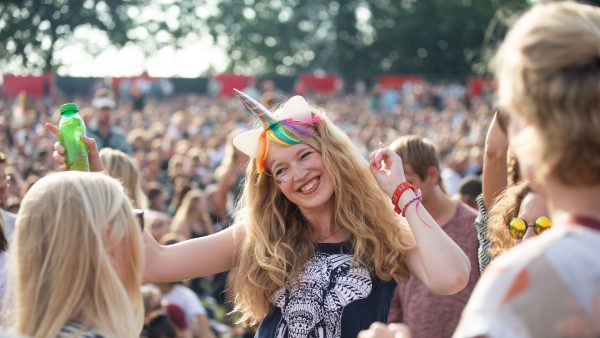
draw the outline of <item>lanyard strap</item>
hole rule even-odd
[[[600,221],[597,220],[589,217],[581,216],[571,216],[565,221],[569,224],[574,225],[578,225],[590,228],[595,230],[600,231]]]

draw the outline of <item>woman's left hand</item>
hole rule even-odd
[[[397,186],[406,180],[403,168],[402,159],[393,151],[387,147],[381,142],[379,142],[379,148],[371,153],[369,157],[370,159],[370,168],[372,173],[380,187],[388,196],[392,196],[393,193]]]

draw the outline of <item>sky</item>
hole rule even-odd
[[[56,52],[55,58],[61,65],[57,70],[58,75],[69,76],[96,77],[113,76],[131,76],[138,75],[146,70],[150,76],[159,77],[198,77],[210,67],[218,72],[225,70],[227,63],[227,56],[223,49],[215,44],[211,36],[207,35],[191,37],[185,42],[183,47],[179,49],[169,46],[160,50],[149,57],[145,56],[141,48],[132,44],[128,44],[123,47],[119,48],[110,45],[104,33],[90,29],[86,27],[81,27],[74,32],[74,40],[65,47]],[[93,41],[97,41],[97,45],[102,51],[95,56],[88,52],[82,47],[82,42],[77,42],[83,35]]]
[[[139,75],[146,70],[150,76],[159,77],[199,77],[210,68],[216,72],[223,72],[227,66],[228,58],[223,48],[214,42],[206,27],[197,33],[186,36],[178,48],[170,46],[153,53],[149,56],[145,56],[142,48],[131,43],[119,48],[111,45],[105,32],[84,26],[77,28],[74,32],[57,50],[55,54],[55,61],[60,64],[57,70],[58,75],[69,76],[101,77],[108,76],[130,76]],[[128,12],[129,16],[137,18],[142,21],[157,19],[164,20],[170,25],[178,25],[179,11],[175,8],[165,11],[160,10],[151,5],[141,8],[130,8]],[[208,0],[196,13],[201,17],[208,17],[216,11],[217,0]],[[133,33],[142,40],[149,35],[144,28]],[[173,0],[157,0],[157,2],[168,3]],[[90,40],[92,44],[90,49]]]

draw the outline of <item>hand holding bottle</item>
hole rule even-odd
[[[89,157],[89,165],[90,171],[97,172],[101,172],[105,171],[99,155],[99,152],[96,143],[96,141],[92,138],[82,135],[81,139],[87,146],[89,150],[88,159]],[[53,160],[58,166],[57,170],[62,171],[67,170],[65,154],[66,154],[65,148],[61,146],[59,142],[54,142]],[[46,123],[44,128],[57,137],[59,137],[58,127],[50,123]]]

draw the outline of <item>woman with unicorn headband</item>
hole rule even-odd
[[[327,118],[321,110],[310,106],[304,98],[296,95],[273,113],[242,92],[235,91],[243,103],[263,126],[238,135],[233,141],[236,147],[250,157],[243,194],[239,202],[234,225],[218,233],[163,248],[146,235],[146,256],[145,281],[174,281],[217,273],[235,268],[237,272],[233,285],[235,308],[241,315],[241,321],[258,328],[257,337],[354,337],[373,322],[386,320],[396,280],[414,274],[433,292],[440,294],[454,294],[466,285],[471,267],[465,254],[442,230],[420,203],[420,197],[405,180],[401,159],[392,151],[382,145],[370,155],[370,163],[365,161],[348,137]],[[56,144],[55,159],[61,164],[64,158],[62,148]],[[95,154],[93,140],[87,140],[91,155]]]

